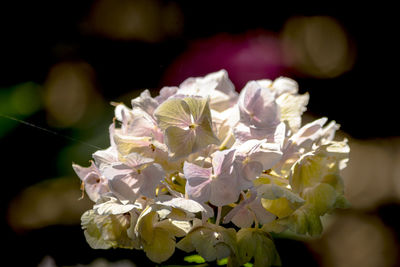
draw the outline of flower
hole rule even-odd
[[[76,164],[72,165],[74,170],[82,181],[85,190],[91,200],[95,202],[99,199],[102,194],[109,192],[109,189],[107,181],[102,175],[97,167],[92,160],[90,167],[86,168],[80,166]]]
[[[189,253],[195,251],[207,261],[227,258],[230,266],[240,266],[251,260],[255,266],[267,266],[279,264],[279,257],[269,233],[287,230],[302,235],[319,235],[323,226],[321,217],[337,208],[346,208],[348,203],[344,196],[344,185],[339,173],[346,167],[350,150],[346,140],[336,142],[333,137],[340,126],[333,121],[327,124],[328,118],[322,118],[301,126],[301,118],[309,99],[309,94],[298,95],[298,84],[292,79],[281,77],[274,81],[268,80],[249,81],[238,95],[226,71],[222,70],[203,77],[189,78],[178,87],[163,87],[159,95],[153,98],[147,89],[131,102],[132,108],[118,103],[115,108],[115,121],[109,128],[111,147],[95,152],[90,167],[82,167],[73,163],[73,168],[81,180],[90,199],[95,202],[93,208],[82,215],[82,226],[87,241],[92,248],[100,249],[117,248],[142,249],[153,262],[160,263],[169,259],[177,248]]]
[[[235,157],[235,150],[231,149],[230,150],[218,151],[215,152],[212,159],[212,168],[203,168],[189,162],[185,162],[183,172],[187,180],[186,185],[186,192],[189,197],[190,198],[202,203],[209,201],[212,204],[218,206],[224,206],[236,201],[240,193],[240,189],[237,184],[237,176],[233,164]]]
[[[172,158],[179,158],[187,156],[204,148],[211,144],[219,144],[219,139],[213,134],[211,116],[208,99],[202,98],[186,97],[182,99],[178,98],[172,98],[167,100],[156,109],[154,114],[157,119],[158,125],[164,132],[166,145],[167,145]]]

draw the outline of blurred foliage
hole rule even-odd
[[[23,119],[29,117],[42,108],[41,86],[32,82],[28,82],[16,85],[9,88],[4,88],[0,89],[0,115],[2,118],[0,121],[0,139],[7,134],[18,125],[18,122],[14,120],[5,118],[4,116],[10,117],[14,117],[18,119]]]

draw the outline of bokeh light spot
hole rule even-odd
[[[288,62],[292,64],[296,70],[303,74],[319,78],[331,78],[336,77],[351,69],[354,63],[355,57],[355,52],[354,45],[343,27],[334,18],[326,16],[300,17],[291,17],[286,23],[282,32],[282,37]]]

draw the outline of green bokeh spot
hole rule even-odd
[[[186,262],[193,263],[205,263],[205,259],[199,255],[195,255],[197,254],[193,255],[192,255],[184,257],[184,259]]]
[[[10,98],[11,103],[15,113],[27,116],[37,111],[41,108],[42,104],[41,97],[40,86],[32,82],[28,82],[15,86]]]
[[[223,265],[227,265],[228,261],[228,258],[223,258],[225,259],[217,260],[217,265],[221,265],[219,266]]]

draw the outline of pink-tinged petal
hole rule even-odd
[[[112,193],[116,196],[117,196],[120,201],[129,201],[133,203],[139,196],[139,189],[141,182],[132,175],[126,175],[124,176],[115,176],[113,179],[109,180],[109,186],[110,188]]]
[[[261,146],[261,145],[267,141],[266,139],[259,140],[257,139],[251,139],[241,144],[237,148],[238,153],[242,154],[246,157],[257,151]]]
[[[125,165],[126,165],[132,168],[136,168],[137,169],[146,164],[148,164],[154,162],[154,159],[150,158],[144,157],[142,155],[133,152],[124,157],[125,163],[124,161]]]
[[[237,178],[235,174],[230,176],[225,176],[221,178],[217,178],[212,180],[211,185],[210,203],[216,206],[222,206],[227,205],[233,203],[237,201],[240,193],[239,189],[237,185]]]
[[[254,221],[254,216],[255,216],[250,210],[246,208],[243,208],[239,210],[238,211],[235,215],[231,220],[235,225],[241,228],[247,228],[251,227]]]
[[[257,139],[261,140],[262,139],[267,139],[269,143],[270,141],[268,140],[274,140],[275,131],[276,131],[277,124],[272,124],[266,127],[258,127],[250,126],[249,129],[250,131],[251,139]]]
[[[252,181],[258,177],[262,172],[264,170],[263,165],[259,162],[255,161],[251,161],[249,162],[243,166],[243,171],[244,177],[242,177],[248,181]]]
[[[189,198],[201,203],[207,202],[210,198],[211,192],[211,188],[210,184],[212,180],[203,178],[197,177],[189,180],[186,184],[185,190]]]
[[[214,175],[218,177],[219,176],[225,174],[226,174],[230,175],[232,171],[234,158],[235,156],[235,149],[230,149],[226,150],[220,151],[215,152],[213,156],[212,163],[214,171]]]
[[[131,104],[133,108],[138,107],[145,111],[148,114],[152,116],[155,110],[158,106],[159,105],[158,101],[157,101],[151,97],[149,90],[146,89],[141,93],[139,97],[136,98],[131,101]]]
[[[255,199],[256,195],[251,195],[251,197],[247,199],[242,200],[239,204],[234,207],[224,218],[223,223],[229,223],[232,219],[241,209],[245,208],[245,206],[253,200]]]
[[[246,190],[252,187],[253,185],[252,180],[249,179],[244,172],[244,167],[241,161],[237,160],[239,161],[235,161],[234,165],[235,171],[237,174],[237,187],[241,190]]]
[[[268,223],[274,220],[276,217],[275,215],[269,212],[262,206],[260,198],[257,198],[248,205],[249,207],[254,213],[259,223],[264,224]]]
[[[116,162],[103,168],[102,173],[105,178],[109,180],[112,180],[116,178],[121,178],[129,174],[135,170],[131,167],[125,164],[120,162]]]
[[[146,112],[143,109],[136,107],[132,109],[131,114],[132,112],[131,118],[127,124],[123,129],[123,132],[128,135],[141,137],[142,136],[154,136],[154,132],[156,131],[157,127],[155,120]]]
[[[188,196],[192,199],[197,201],[201,203],[208,201],[211,193],[210,189],[211,175],[212,168],[202,168],[196,165],[191,163],[185,162],[183,169],[185,177],[187,180],[185,190]]]
[[[224,218],[223,223],[228,223],[231,221],[236,225],[243,228],[244,227],[250,227],[252,224],[254,220],[254,214],[250,213],[250,212],[247,207],[249,203],[251,203],[256,198],[256,194],[252,194],[249,198],[242,201],[227,214]]]
[[[327,122],[327,118],[324,117],[319,119],[305,125],[289,139],[294,143],[299,146],[306,146],[310,143],[311,143],[320,137],[322,132],[322,126]]]
[[[165,172],[159,164],[153,164],[142,170],[140,174],[137,178],[137,179],[141,181],[141,185],[139,189],[139,192],[143,195],[149,198],[154,198],[156,189],[160,182],[165,176]]]
[[[184,164],[183,169],[184,175],[187,180],[193,178],[197,177],[209,179],[211,176],[212,172],[212,168],[203,168],[195,164],[190,163],[185,161]]]
[[[173,96],[177,93],[178,87],[171,87],[165,86],[167,87],[164,87],[160,90],[159,95],[155,97],[155,100],[160,104],[167,100],[168,98]]]
[[[111,165],[113,163],[118,161],[118,151],[112,146],[107,149],[103,150],[99,150],[95,152],[92,156],[96,163],[99,167],[99,169],[101,169],[105,166],[107,165]]]
[[[222,151],[218,151],[213,154],[212,165],[213,165],[214,173],[213,177],[211,180],[211,190],[210,201],[213,205],[220,206],[226,205],[236,201],[240,193],[238,185],[238,180],[237,173],[234,167],[235,153],[235,149],[229,149]]]
[[[260,198],[256,197],[256,192],[253,192],[249,198],[244,200],[228,213],[225,217],[223,222],[227,224],[230,220],[236,225],[242,228],[246,228],[251,227],[256,218],[259,223],[263,224],[268,223],[275,219],[277,217],[263,208],[261,203]]]
[[[165,173],[160,165],[156,164],[153,164],[144,169],[136,171],[131,169],[130,173],[125,175],[119,174],[118,175],[118,171],[123,171],[117,169],[117,174],[109,180],[110,190],[121,200],[127,200],[133,202],[141,195],[151,198],[155,198],[155,191],[160,182],[164,177]],[[121,165],[116,167],[122,167]]]
[[[249,127],[243,123],[239,122],[233,129],[234,135],[237,143],[243,143],[248,140],[253,139],[255,139],[252,135],[251,131]]]
[[[240,112],[240,121],[249,126],[268,128],[273,126],[279,124],[280,120],[280,114],[278,105],[275,101],[273,93],[267,88],[262,88],[256,81],[250,81],[244,88],[240,95],[238,103]]]
[[[205,77],[189,78],[180,84],[180,89],[178,90],[178,94],[189,96],[198,96],[206,98],[210,97],[210,106],[214,109],[218,111],[222,111],[230,107],[235,101],[236,103],[237,95],[233,83],[229,79],[227,72],[225,70],[221,70],[214,73],[209,74]]]
[[[99,175],[97,176],[101,176],[101,175],[98,169],[94,163],[92,161],[91,164],[89,167],[83,167],[79,165],[75,164],[72,164],[72,166],[75,172],[84,183],[89,174],[93,173]]]
[[[281,151],[277,150],[268,150],[264,149],[252,154],[249,158],[253,161],[260,162],[263,170],[267,170],[271,168],[277,163],[281,160],[283,154]]]
[[[250,181],[254,179],[264,170],[270,169],[273,166],[280,160],[282,156],[282,152],[280,150],[280,145],[272,143],[272,144],[266,142],[266,139],[259,140],[255,139],[251,139],[241,144],[236,146],[237,150],[237,158],[239,169],[242,165],[242,171],[241,176],[245,179]]]
[[[259,85],[254,81],[247,83],[245,87],[243,89],[239,97],[238,104],[240,112],[240,117],[241,121],[247,124],[247,123],[251,123],[255,114],[254,115],[254,110],[261,110],[263,105],[261,95],[261,89]]]
[[[95,202],[101,197],[101,195],[106,193],[110,191],[107,180],[103,178],[101,174],[96,166],[92,161],[91,166],[87,168],[79,166],[80,165],[74,164],[72,165],[74,170],[77,174],[84,184],[85,190],[90,199]]]
[[[277,128],[277,124],[274,124],[267,127],[263,127],[247,126],[246,124],[242,123],[238,123],[234,129],[234,134],[237,142],[239,143],[243,143],[249,140],[254,139],[261,140],[265,139],[269,140],[267,141],[272,143],[275,138],[275,133]]]

